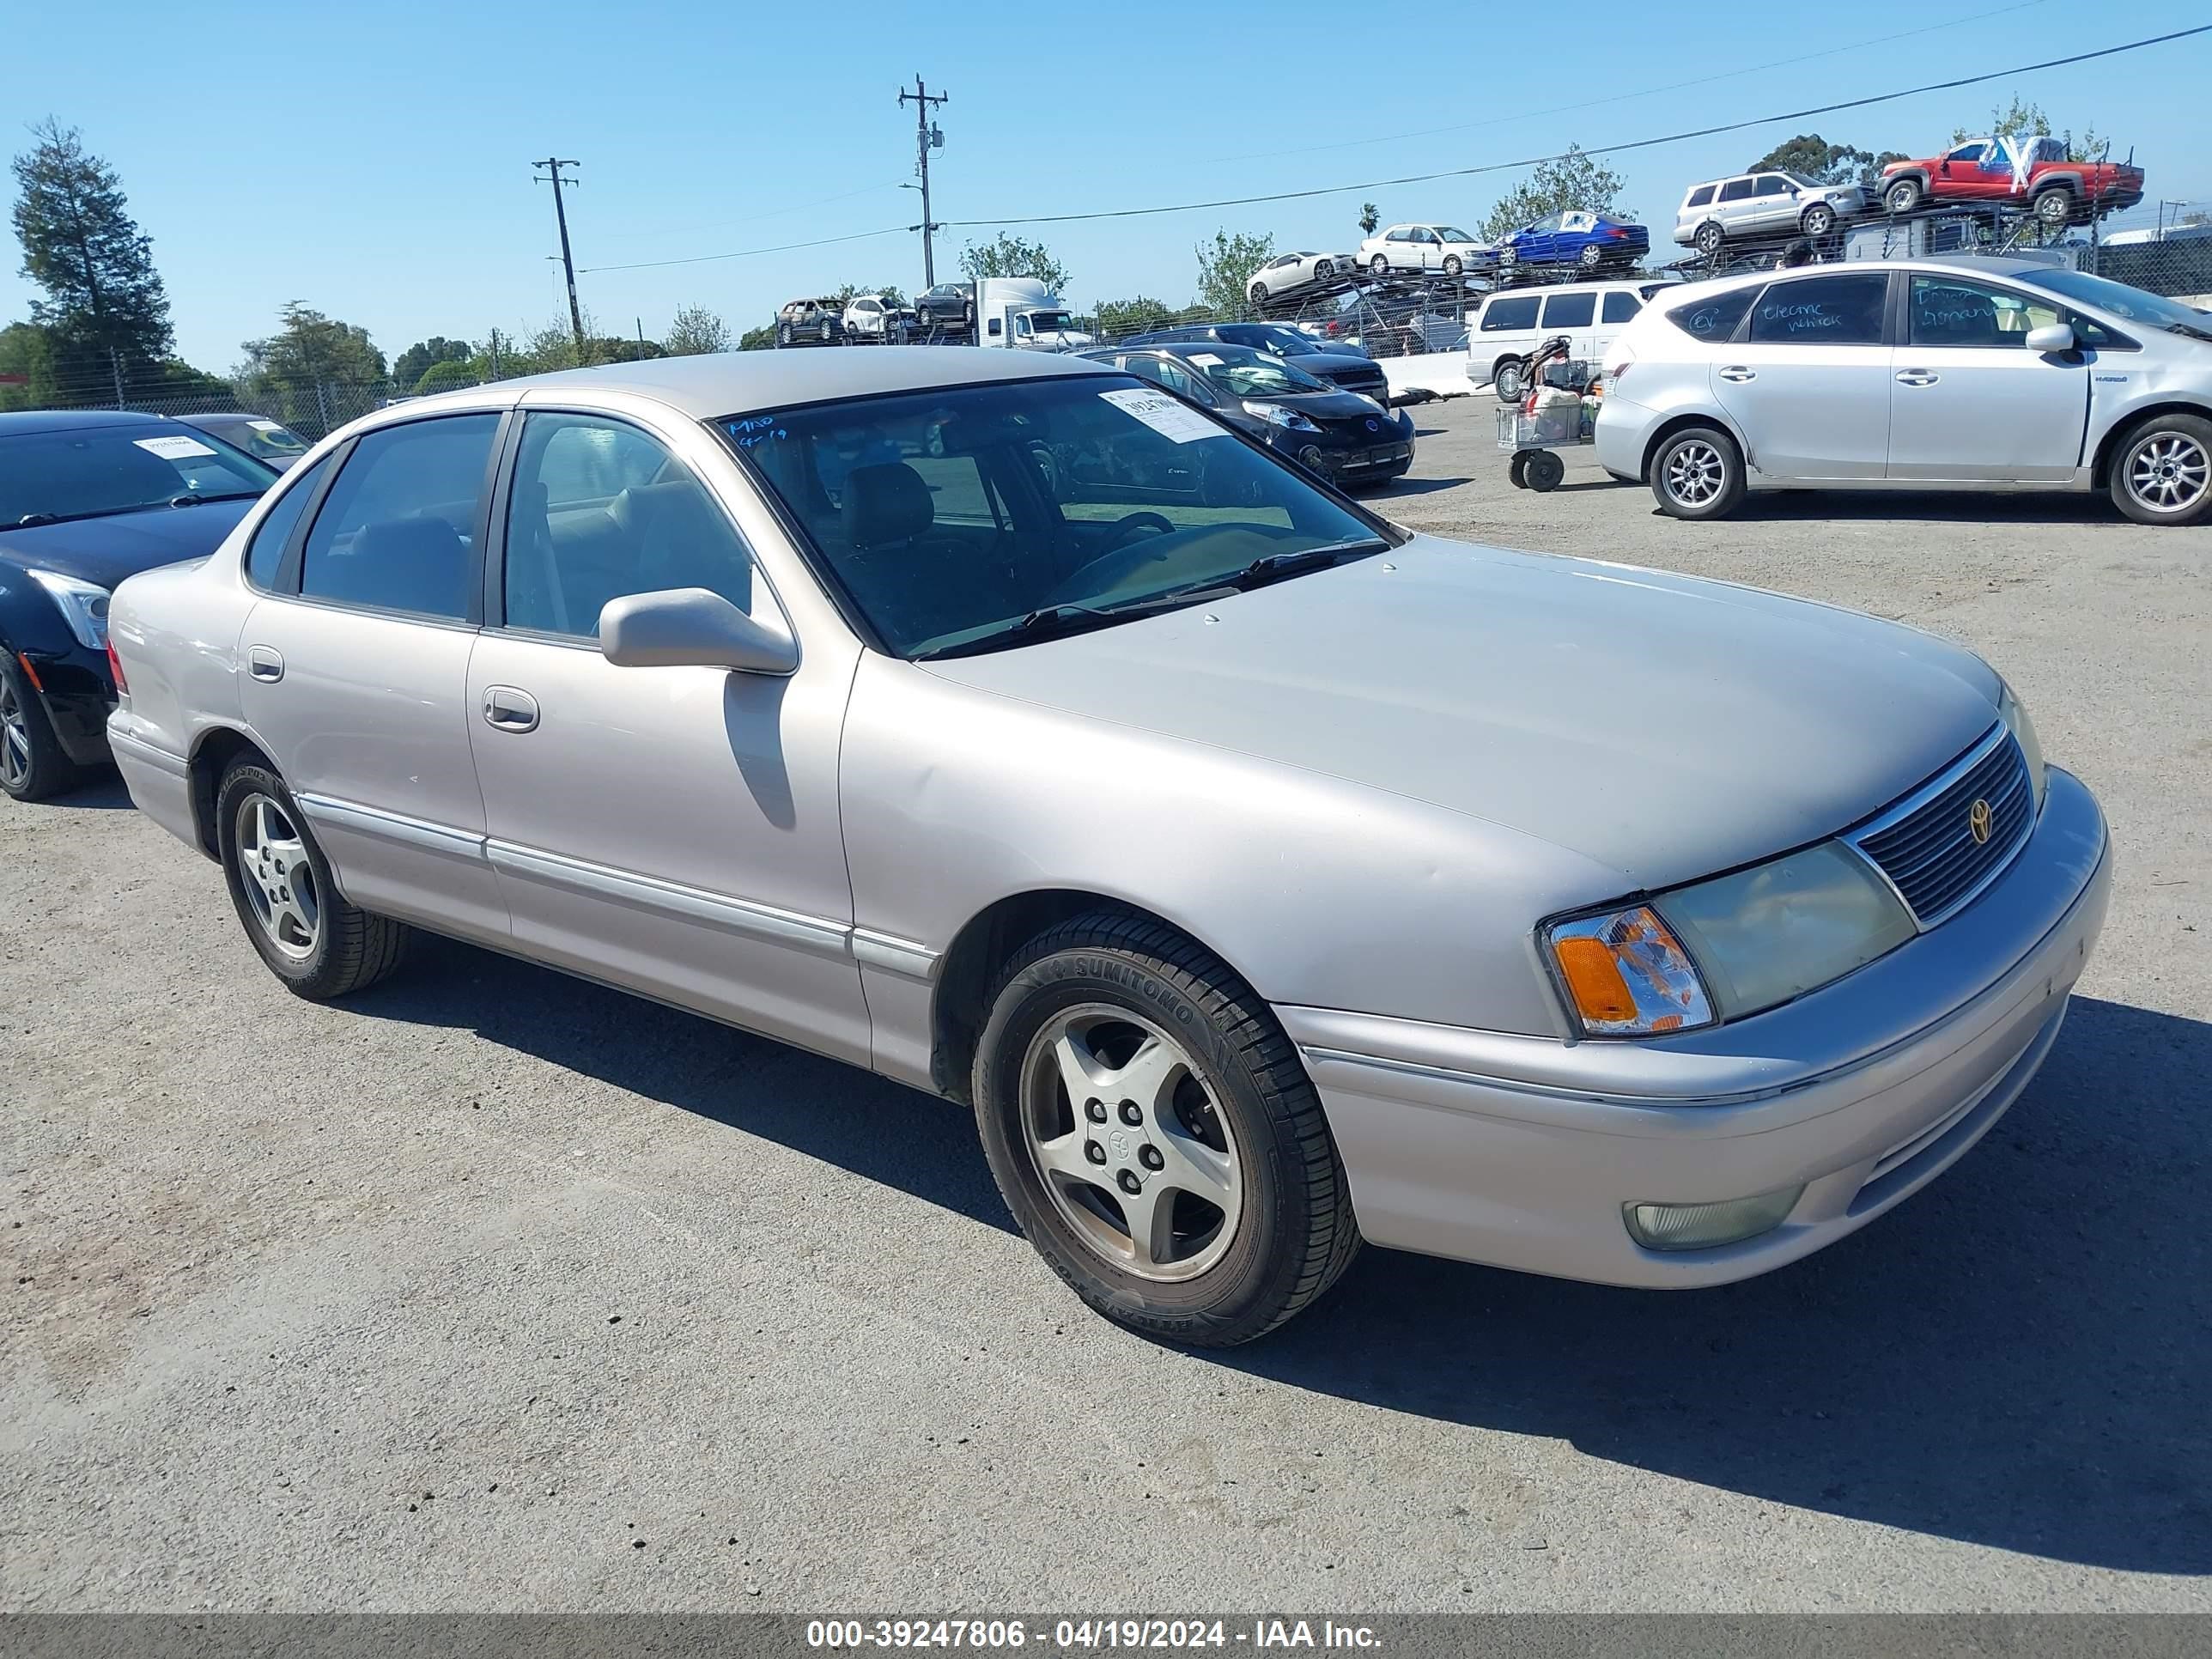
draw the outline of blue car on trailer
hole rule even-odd
[[[1500,265],[1553,266],[1571,265],[1589,271],[1635,264],[1647,254],[1650,242],[1647,228],[1607,214],[1587,210],[1567,210],[1554,214],[1507,235],[1499,243]]]

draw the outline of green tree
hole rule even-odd
[[[677,311],[663,340],[666,354],[672,356],[724,352],[732,349],[734,338],[727,324],[720,317],[700,306],[684,306]]]
[[[1537,164],[1528,179],[1501,198],[1481,223],[1478,235],[1494,241],[1555,212],[1570,210],[1613,212],[1623,180],[1615,173],[1590,159],[1578,146],[1571,146],[1562,157]]]
[[[1218,228],[1212,240],[1196,244],[1194,250],[1198,263],[1198,296],[1200,303],[1218,316],[1241,315],[1246,307],[1249,278],[1252,272],[1275,255],[1275,244],[1272,234],[1230,233]]]
[[[1063,295],[1070,280],[1067,270],[1043,246],[1002,231],[994,241],[979,246],[971,244],[960,254],[960,266],[970,280],[989,277],[1030,277],[1042,282],[1051,294]]]
[[[2001,138],[2046,137],[2055,135],[2050,118],[2039,104],[2022,100],[2015,93],[2004,108],[1992,110],[1990,125],[1977,133],[1962,127],[1954,129],[1950,143],[1955,145],[1974,137],[1990,136]],[[2078,161],[2102,161],[2110,158],[2111,139],[2086,125],[2077,139],[2070,128],[2057,134],[2065,144],[2068,159]]]
[[[739,339],[738,349],[745,351],[774,349],[776,342],[776,326],[771,323],[746,330]]]
[[[48,408],[57,401],[52,337],[49,330],[33,323],[18,321],[0,328],[0,411]]]
[[[1830,185],[1857,184],[1869,188],[1880,179],[1882,167],[1890,162],[1908,159],[1900,152],[1887,151],[1877,154],[1844,144],[1829,143],[1817,134],[1802,134],[1785,141],[1751,164],[1747,171],[1778,170],[1796,173]]]
[[[31,322],[48,329],[58,375],[65,380],[98,372],[112,379],[119,401],[125,380],[167,358],[173,339],[165,287],[151,260],[151,240],[131,218],[116,171],[84,149],[77,129],[62,127],[52,118],[32,131],[36,144],[12,161],[20,191],[12,217],[22,250],[21,274],[45,290],[46,298],[33,302]]]
[[[319,436],[354,410],[345,399],[332,398],[332,391],[382,387],[387,380],[386,362],[363,327],[341,322],[295,301],[282,308],[283,328],[266,338],[244,343],[246,359],[236,377],[242,395],[261,410],[307,436]]]
[[[1379,227],[1379,214],[1376,204],[1370,202],[1363,204],[1358,222],[1363,235],[1372,236]]]
[[[407,348],[392,364],[392,377],[395,384],[404,386],[415,386],[434,364],[468,361],[474,354],[469,341],[435,336]]]
[[[417,395],[426,395],[481,384],[483,376],[471,361],[447,358],[431,362],[410,388]],[[398,383],[404,386],[407,383],[403,380]]]
[[[1105,339],[1114,339],[1167,325],[1175,313],[1165,304],[1148,297],[1139,296],[1132,299],[1101,301],[1097,307],[1094,331]]]

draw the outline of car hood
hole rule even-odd
[[[1005,652],[927,664],[927,672],[978,690],[1347,780],[1532,834],[1620,871],[1623,890],[1663,887],[1772,855],[1837,832],[1912,789],[1964,750],[1995,722],[1998,680],[1972,653],[1906,627],[1776,594],[1628,567],[1494,550],[1421,536],[1391,553],[1154,617]]]
[[[1376,400],[1363,394],[1343,391],[1280,394],[1255,393],[1249,401],[1279,404],[1298,411],[1317,421],[1341,422],[1367,417],[1382,419],[1386,423],[1392,418],[1387,410],[1378,416]]]
[[[0,558],[24,566],[67,574],[111,590],[128,577],[147,569],[205,556],[213,552],[253,505],[253,501],[226,501],[183,507],[157,507],[138,512],[0,531]]]

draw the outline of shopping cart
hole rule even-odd
[[[1594,440],[1595,411],[1589,402],[1577,396],[1528,410],[1518,405],[1499,407],[1497,411],[1498,449],[1511,454],[1508,474],[1512,485],[1543,492],[1555,489],[1565,477],[1565,463],[1555,450],[1591,444]]]

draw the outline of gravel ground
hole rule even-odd
[[[402,978],[338,1008],[291,999],[247,948],[212,868],[137,814],[112,782],[58,805],[0,810],[0,1052],[6,1085],[0,1447],[0,1607],[23,1608],[703,1608],[849,1610],[2212,1608],[2212,1279],[2202,1224],[2212,1075],[2212,531],[2154,532],[2075,500],[1773,497],[1728,524],[1686,527],[1582,465],[1549,496],[1510,490],[1483,401],[1424,406],[1419,465],[1386,510],[1424,529],[1720,575],[1913,620],[1984,650],[2029,699],[2048,751],[2103,798],[2121,860],[2109,927],[2051,1060],[1996,1133],[1930,1191],[1834,1250],[1756,1282],[1670,1297],[1590,1288],[1370,1250],[1326,1304],[1268,1342],[1212,1358],[1160,1350],[1086,1315],[1010,1230],[963,1112],[851,1070],[466,947],[429,943]]]

